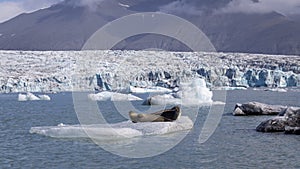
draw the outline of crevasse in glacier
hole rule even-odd
[[[50,92],[73,91],[80,91],[126,90],[131,86],[146,88],[156,86],[168,88],[176,88],[182,83],[186,82],[195,77],[203,77],[206,81],[209,87],[285,87],[300,86],[300,56],[281,56],[254,54],[230,53],[178,52],[152,51],[107,51],[4,51],[0,51],[1,60],[0,65],[0,92]]]

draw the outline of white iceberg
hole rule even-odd
[[[19,94],[18,97],[18,101],[27,101],[27,95],[23,94]]]
[[[18,97],[18,101],[35,101],[40,100],[40,98],[29,92],[26,94],[19,94]]]
[[[182,104],[182,100],[180,98],[176,98],[171,94],[166,94],[162,95],[156,95],[149,98],[148,98],[144,104],[149,105],[165,105],[167,104],[178,105]]]
[[[37,96],[41,99],[39,100],[43,100],[50,101],[51,100],[50,96],[46,95],[39,95]]]
[[[180,104],[185,105],[200,105],[211,104],[213,103],[212,98],[213,95],[209,88],[206,87],[206,83],[204,79],[196,78],[197,79],[193,79],[191,83],[183,83],[180,85],[180,89],[177,93],[173,94],[170,94],[158,95],[148,98],[147,103],[151,105],[159,105],[172,104],[176,105]]]
[[[129,86],[129,92],[132,93],[170,93],[173,91],[170,89],[166,88],[157,86],[149,87],[144,87],[146,88],[139,87]]]
[[[18,96],[18,101],[33,101],[44,100],[48,101],[52,99],[47,95],[39,95],[37,96],[32,93],[28,92],[27,94],[21,94],[21,92]]]
[[[106,91],[102,92],[95,94],[90,94],[89,93],[88,98],[94,101],[105,101],[109,100],[114,101],[133,101],[142,100],[142,99],[138,97],[131,94],[124,94],[115,92],[111,92]]]
[[[247,87],[242,87],[244,86],[238,87],[233,87],[226,86],[222,87],[214,87],[214,90],[227,90],[225,91],[234,90],[247,90]]]
[[[268,91],[279,92],[287,92],[287,89],[281,88],[269,88],[264,90]]]
[[[182,116],[181,118],[173,122],[156,122],[134,123],[130,122],[132,121],[127,121],[113,124],[81,125],[70,125],[60,124],[57,126],[33,127],[32,126],[29,132],[33,134],[38,134],[51,137],[60,138],[94,138],[98,140],[115,140],[131,138],[138,137],[138,136],[161,135],[192,129],[193,125],[193,121],[187,116]]]

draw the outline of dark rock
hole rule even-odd
[[[282,117],[275,117],[277,118],[267,120],[263,122],[259,125],[257,126],[256,131],[263,132],[281,132],[285,131],[285,124],[286,122],[284,118]]]
[[[256,130],[260,132],[284,132],[287,134],[295,134],[299,135],[300,133],[300,107],[290,107],[286,108],[284,112],[283,111],[284,116],[278,116],[272,119],[264,121],[259,125],[257,126]]]
[[[287,123],[287,126],[294,127],[300,127],[300,108],[298,107],[290,107],[285,110],[285,115],[284,115],[286,119]]]
[[[233,112],[233,115],[238,116],[256,115],[278,115],[280,114],[288,108],[286,106],[274,105],[270,105],[262,103],[256,102],[247,102],[249,103],[240,104],[236,104],[235,109]]]
[[[292,127],[286,126],[285,129],[285,134],[293,134],[300,135],[300,127]]]

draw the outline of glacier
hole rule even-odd
[[[110,90],[114,91],[123,90],[128,91],[130,86],[146,88],[157,87],[163,87],[171,89],[178,88],[180,83],[184,83],[195,77],[203,77],[210,88],[232,89],[236,88],[261,87],[277,88],[294,87],[300,87],[300,56],[269,55],[238,53],[218,53],[196,52],[177,52],[155,51],[119,51],[105,50],[103,51],[0,51],[1,60],[0,63],[0,93],[41,92],[96,91]]]

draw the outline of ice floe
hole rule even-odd
[[[115,101],[133,101],[142,100],[142,99],[138,97],[131,94],[124,94],[115,92],[103,91],[104,92],[100,92],[96,94],[90,94],[88,95],[89,99],[93,100],[94,101],[108,101],[106,100]]]
[[[189,130],[193,127],[193,122],[189,117],[185,116],[181,116],[181,118],[173,122],[153,122],[137,123],[133,123],[130,121],[126,121],[118,123],[112,124],[105,124],[83,125],[66,125],[61,123],[57,126],[32,127],[29,132],[33,134],[38,134],[51,137],[60,138],[90,138],[92,137],[98,140],[114,140],[130,138],[141,136],[158,135],[162,135],[166,134],[180,131]]]

